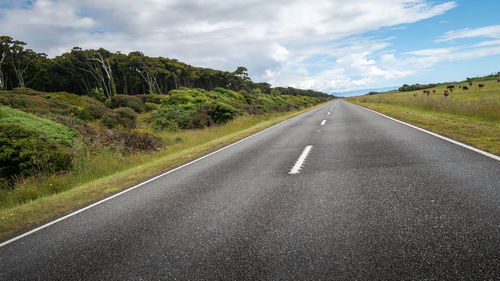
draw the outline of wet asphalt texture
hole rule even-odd
[[[262,133],[106,202],[0,248],[0,280],[500,280],[500,162],[450,143],[340,100],[294,118]],[[289,171],[307,145],[313,146],[298,175],[288,175]]]

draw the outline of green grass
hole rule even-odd
[[[467,117],[479,120],[500,122],[500,83],[494,80],[480,82],[485,84],[485,87],[481,89],[477,86],[479,82],[474,82],[472,86],[464,82],[455,84],[455,89],[446,99],[443,94],[447,87],[443,86],[427,89],[431,91],[435,89],[436,93],[428,96],[421,91],[402,92],[394,91],[367,96],[363,96],[347,99],[351,101],[358,101],[362,103],[374,103],[400,105],[429,110],[435,112],[448,113]],[[467,86],[470,90],[464,90],[457,88],[460,86]]]
[[[75,138],[76,134],[73,130],[61,124],[52,121],[47,119],[40,118],[32,114],[26,113],[22,111],[5,106],[0,106],[0,122],[5,123],[9,123],[16,124],[26,129],[38,132],[43,135],[60,143],[68,146],[72,145]]]
[[[456,83],[454,91],[450,93],[449,97],[445,99],[443,92],[447,87],[443,86],[429,89],[430,91],[435,90],[436,94],[425,95],[422,90],[409,92],[402,92],[394,91],[367,96],[353,97],[346,100],[380,112],[418,126],[469,144],[495,154],[500,154],[500,83],[495,80],[489,80],[480,82],[474,82],[472,87],[467,83]],[[480,90],[477,83],[484,83],[485,87]],[[462,90],[457,86],[467,86],[470,90]]]
[[[108,150],[91,150],[83,144],[75,143],[75,153],[79,153],[75,167],[72,172],[56,175],[46,175],[27,179],[14,189],[3,194],[0,209],[0,239],[38,223],[119,190],[149,177],[215,150],[305,111],[301,110],[292,112],[261,115],[249,115],[240,117],[223,125],[208,128],[200,130],[185,130],[174,133],[163,132],[159,133],[169,144],[166,148],[156,152],[144,153],[136,153],[127,156]]]

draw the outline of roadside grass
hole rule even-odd
[[[478,82],[474,82],[472,87],[467,83],[455,83],[455,89],[447,99],[443,94],[445,86],[428,89],[431,93],[428,97],[422,90],[409,92],[400,92],[394,91],[367,96],[352,97],[345,100],[374,110],[401,120],[452,138],[498,155],[500,155],[500,82],[490,80],[479,83],[484,83],[485,87],[481,89],[477,86]],[[462,90],[457,86],[467,86],[470,90]],[[436,90],[436,94],[432,94],[431,90]]]
[[[12,191],[1,194],[2,199],[0,209],[0,240],[32,226],[98,199],[186,162],[194,159],[304,112],[323,105],[323,103],[313,107],[291,112],[260,115],[249,115],[240,117],[223,125],[197,130],[185,130],[174,133],[161,132],[168,144],[165,148],[159,151],[146,153],[142,152],[124,156],[109,150],[89,151],[84,144],[76,144],[79,155],[73,171],[64,174],[34,177],[24,180],[22,184]]]

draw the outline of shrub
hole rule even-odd
[[[26,113],[22,111],[8,107],[4,106],[0,106],[0,123],[5,123],[16,124],[26,129],[30,130],[35,131],[47,137],[65,145],[71,146],[76,135],[75,131],[61,124],[54,122],[50,120],[38,117],[32,114]]]
[[[210,106],[210,116],[211,116],[215,123],[223,123],[233,119],[234,116],[240,112],[232,106],[224,103],[218,102],[212,102]]]
[[[231,91],[227,89],[219,87],[216,88],[212,90],[215,92],[221,94],[227,97],[232,97]]]
[[[202,128],[209,127],[214,125],[214,122],[211,116],[207,114],[198,112],[192,116],[187,125],[186,128]]]
[[[139,95],[135,95],[144,103],[150,103],[159,104],[161,103],[163,99],[167,97],[166,95],[156,94],[143,94]]]
[[[163,100],[162,99],[162,104],[169,105],[184,105],[190,103],[193,99],[192,95],[188,92],[184,90],[173,90],[171,91],[170,91],[168,96]]]
[[[134,111],[139,113],[145,111],[145,107],[143,102],[138,97],[127,95],[116,95],[111,98],[111,108],[126,107],[132,108]]]
[[[136,113],[131,109],[127,107],[119,107],[113,111],[105,113],[102,119],[102,123],[109,128],[113,128],[120,125],[125,128],[136,128]]]
[[[161,146],[161,140],[143,130],[131,130],[130,132],[118,130],[111,130],[107,129],[99,133],[99,134],[96,138],[96,143],[105,146],[109,146],[115,149],[142,150],[158,150]]]
[[[40,92],[29,88],[15,88],[11,91],[14,93],[19,94],[33,95],[37,95],[41,93]]]
[[[154,103],[146,102],[145,105],[145,109],[148,113],[149,112],[157,108],[158,106],[158,104]]]
[[[189,107],[176,105],[162,104],[153,112],[153,116],[152,121],[153,125],[158,128],[168,128],[170,123],[165,120],[170,120],[176,122],[179,128],[186,128],[188,123],[192,117],[196,112],[195,110]]]
[[[175,132],[179,130],[180,129],[178,124],[176,121],[164,118],[154,118],[152,121],[153,128],[162,130],[166,130],[171,132]]]
[[[83,96],[82,95],[81,100],[82,101],[86,111],[88,111],[91,116],[95,119],[100,119],[108,110],[104,104],[93,98],[87,97],[88,96]]]
[[[0,191],[3,190],[8,189],[12,186],[11,185],[10,181],[6,178],[0,176]]]
[[[104,102],[106,99],[104,92],[102,88],[95,88],[91,90],[88,95],[102,102]]]
[[[11,178],[16,175],[23,175],[27,176],[39,173],[50,173],[71,168],[71,155],[68,149],[51,140],[44,137],[35,131],[26,129],[16,124],[0,123],[0,177]]]

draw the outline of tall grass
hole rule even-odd
[[[500,121],[500,83],[495,80],[479,82],[485,84],[484,88],[478,88],[478,82],[474,82],[472,87],[467,83],[459,83],[455,84],[455,90],[446,98],[443,93],[447,88],[443,86],[429,89],[432,94],[429,95],[424,94],[422,90],[409,92],[399,92],[395,91],[368,96],[364,96],[352,98],[353,101],[399,105],[424,109],[438,112],[454,114],[478,119],[486,121]],[[460,89],[459,86],[468,86],[469,90]],[[431,91],[436,90],[435,95]]]

